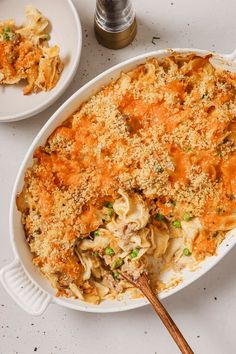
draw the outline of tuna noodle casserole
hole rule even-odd
[[[46,31],[48,27],[49,23],[40,11],[30,5],[25,7],[25,13],[26,21],[22,26],[17,27],[14,20],[7,20],[0,23],[0,85],[12,85],[18,83],[23,80],[27,82],[23,89],[23,93],[27,95],[31,93],[36,93],[40,91],[48,91],[55,87],[59,79],[63,68],[63,64],[59,56],[59,46],[50,47],[48,42],[51,36]]]
[[[27,241],[33,256],[33,262],[50,281],[59,296],[75,297],[96,304],[106,298],[117,298],[132,286],[119,275],[119,270],[138,276],[144,269],[149,272],[153,289],[159,291],[176,284],[172,281],[165,283],[161,279],[162,274],[170,269],[179,274],[184,267],[192,267],[207,257],[215,254],[227,231],[236,226],[236,74],[214,68],[210,62],[211,55],[200,57],[193,54],[183,55],[173,53],[163,59],[152,58],[127,73],[122,73],[119,79],[102,88],[51,134],[46,143],[34,152],[34,165],[26,171],[24,188],[17,198],[17,205],[21,213]]]

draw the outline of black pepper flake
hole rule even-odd
[[[197,338],[200,338],[200,335],[197,335]]]
[[[2,304],[0,305],[3,307],[6,305]]]
[[[34,349],[34,352],[36,352],[38,348],[36,346]]]
[[[156,42],[155,41],[160,39],[161,38],[157,36],[153,36],[152,39],[152,44],[156,45]]]
[[[34,323],[31,323],[31,326],[34,326]]]
[[[144,330],[144,334],[147,334],[149,332],[145,331]]]
[[[203,290],[205,291],[206,289],[204,286]]]
[[[217,301],[217,297],[214,297],[214,300]]]
[[[171,6],[175,5],[173,4],[175,3],[171,2]]]

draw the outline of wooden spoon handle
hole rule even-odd
[[[147,280],[147,285],[145,284],[139,286],[140,289],[152,305],[158,315],[176,343],[183,354],[194,354],[194,353],[190,347],[180,331],[171,317],[165,308],[160,301],[156,296],[150,287]]]

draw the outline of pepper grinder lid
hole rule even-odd
[[[96,7],[94,27],[97,40],[101,44],[108,48],[115,49],[123,48],[129,44],[134,38],[136,34],[137,27],[134,8],[130,0],[96,0]]]

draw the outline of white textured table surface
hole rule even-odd
[[[95,1],[76,0],[75,3],[81,18],[83,30],[83,50],[80,66],[72,84],[67,91],[51,108],[31,119],[17,123],[0,124],[0,267],[12,261],[13,255],[9,240],[8,221],[9,201],[16,173],[23,157],[35,135],[55,110],[74,92],[86,82],[104,70],[123,60],[143,52],[165,47],[192,47],[208,49],[228,53],[236,47],[236,0],[230,0],[135,0],[138,23],[138,34],[132,45],[119,51],[108,50],[97,44],[93,32],[93,17]],[[35,352],[45,354],[56,353],[75,354],[116,354],[120,353],[139,354],[175,354],[179,353],[167,332],[149,306],[124,313],[100,315],[77,312],[54,305],[50,306],[43,316],[35,318],[23,312],[6,293],[0,285],[0,354],[26,354]],[[196,353],[201,354],[236,354],[236,272],[236,247],[225,259],[206,275],[184,290],[163,302],[183,332]],[[156,45],[152,44],[152,36],[159,36]]]

